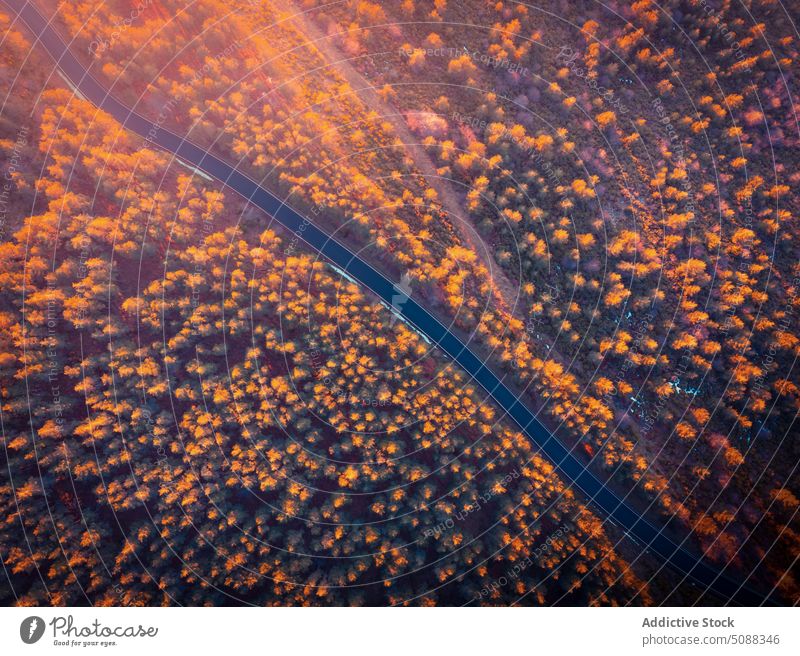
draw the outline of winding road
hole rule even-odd
[[[393,282],[299,213],[243,173],[210,153],[134,112],[111,96],[71,53],[57,32],[31,3],[24,0],[3,0],[18,15],[57,64],[61,72],[86,99],[112,116],[126,128],[146,139],[149,143],[173,154],[236,192],[271,216],[331,262],[375,294],[457,363],[484,389],[563,476],[597,508],[619,525],[636,540],[658,555],[672,568],[718,596],[727,604],[754,606],[776,602],[725,575],[688,549],[678,545],[602,482],[552,434],[497,376],[455,335],[412,298],[397,303],[398,289]]]

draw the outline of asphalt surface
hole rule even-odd
[[[236,192],[271,216],[331,262],[379,297],[466,371],[498,404],[566,480],[604,514],[623,528],[630,536],[663,559],[673,570],[686,575],[700,587],[713,593],[725,604],[755,606],[774,602],[716,569],[690,550],[677,544],[603,483],[550,432],[518,398],[462,341],[412,298],[403,296],[398,300],[398,289],[393,282],[299,213],[237,169],[212,154],[131,110],[108,94],[106,90],[71,53],[59,34],[31,4],[24,0],[2,0],[16,12],[57,64],[63,74],[87,100],[111,115],[128,129],[144,138],[153,145],[173,154]]]

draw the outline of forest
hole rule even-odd
[[[800,271],[796,152],[799,136],[791,89],[797,75],[797,33],[778,2],[723,2],[710,14],[702,1],[556,2],[552,12],[514,1],[194,1],[88,0],[51,7],[38,2],[91,73],[126,105],[232,163],[395,280],[470,345],[590,469],[731,575],[774,589],[787,606],[798,602],[798,459]],[[3,473],[0,477],[0,601],[5,605],[676,605],[725,603],[670,572],[568,483],[473,380],[396,314],[245,199],[135,135],[75,92],[9,13],[0,12],[3,25],[0,224],[0,377]]]

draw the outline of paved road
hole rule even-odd
[[[556,467],[558,472],[605,514],[626,530],[633,538],[660,556],[675,570],[690,577],[703,589],[709,589],[729,604],[755,606],[766,602],[763,596],[728,577],[685,548],[680,547],[605,485],[536,419],[534,415],[463,342],[414,300],[410,298],[401,304],[397,303],[397,288],[390,280],[247,176],[213,155],[132,111],[107,93],[71,53],[58,34],[27,0],[4,0],[22,19],[73,85],[91,102],[114,117],[128,129],[140,135],[153,144],[179,157],[235,191],[273,217],[318,252],[388,304],[397,308],[405,320],[412,324],[472,376],[519,426],[524,433]]]

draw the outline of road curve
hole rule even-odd
[[[321,254],[391,306],[464,369],[495,401],[554,466],[560,475],[569,480],[592,504],[622,527],[634,538],[658,555],[676,571],[687,576],[704,589],[710,590],[728,604],[757,606],[776,602],[730,578],[685,548],[679,546],[619,497],[600,480],[536,419],[534,415],[464,343],[414,300],[410,298],[401,305],[392,301],[398,290],[390,280],[311,222],[247,176],[215,156],[134,112],[111,96],[71,53],[57,32],[28,0],[3,0],[18,15],[57,64],[58,68],[88,101],[111,115],[126,128],[143,137],[150,143],[179,157],[236,192],[271,216]]]

